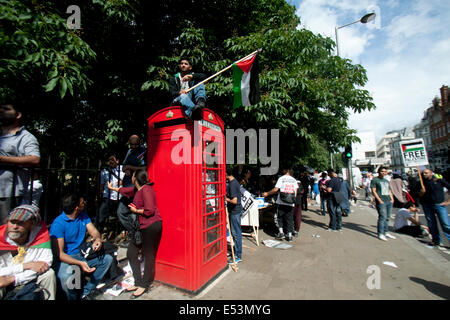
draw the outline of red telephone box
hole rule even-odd
[[[227,268],[225,195],[226,191],[224,123],[214,112],[206,108],[202,110],[202,121],[185,120],[180,106],[171,106],[157,112],[148,118],[147,158],[149,178],[153,181],[158,205],[163,221],[162,239],[157,253],[155,280],[195,293],[199,292],[205,285]]]

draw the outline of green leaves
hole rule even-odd
[[[52,91],[56,86],[58,82],[59,78],[57,77],[52,78],[45,86],[44,84],[44,87],[46,92]]]
[[[83,91],[89,81],[85,73],[87,64],[95,58],[95,54],[85,42],[77,35],[67,29],[65,20],[57,14],[54,8],[49,6],[49,2],[43,1],[38,8],[29,7],[28,1],[10,0],[7,5],[0,5],[0,45],[3,49],[0,58],[0,68],[4,70],[0,76],[9,85],[17,85],[11,90],[20,90],[25,86],[31,84],[43,88],[45,92],[50,93],[55,92],[62,100],[68,91],[73,96],[75,86],[79,91]]]

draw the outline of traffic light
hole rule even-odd
[[[347,146],[346,148],[345,146],[344,157],[348,160],[352,158],[352,148],[351,146]]]

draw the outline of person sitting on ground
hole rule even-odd
[[[55,254],[58,258],[54,266],[57,275],[59,288],[63,290],[69,300],[76,300],[78,297],[73,281],[75,280],[75,285],[80,279],[74,279],[74,272],[75,276],[78,274],[73,266],[78,266],[83,271],[90,274],[90,280],[84,285],[81,298],[83,299],[90,299],[90,295],[103,278],[109,269],[113,261],[113,257],[108,254],[103,254],[88,260],[81,254],[81,247],[85,240],[86,232],[94,239],[92,245],[92,251],[96,252],[100,250],[102,246],[101,235],[91,221],[88,215],[84,212],[85,206],[85,202],[83,198],[75,194],[68,194],[62,198],[62,205],[63,211],[53,222],[50,229],[50,233],[52,241],[52,245]]]
[[[54,271],[50,267],[52,264],[53,258],[50,240],[50,236],[47,227],[41,221],[39,208],[33,205],[22,205],[13,209],[10,213],[7,222],[7,224],[0,226],[0,300],[15,294],[18,295],[21,289],[25,290],[24,286],[33,282],[41,289],[43,294],[41,298],[48,300],[55,300],[56,286],[56,279]]]
[[[421,210],[415,206],[415,204],[409,201],[397,212],[394,223],[394,229],[397,233],[401,233],[410,235],[414,237],[420,237],[427,236],[429,233],[428,227],[425,226],[419,223],[418,213]]]
[[[199,120],[200,110],[206,106],[206,97],[204,84],[201,84],[192,90],[186,93],[187,90],[207,78],[205,74],[192,72],[192,64],[189,58],[184,57],[179,60],[179,72],[169,79],[169,88],[172,101],[172,105],[181,104],[187,117],[190,119]]]

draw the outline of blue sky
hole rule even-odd
[[[307,0],[286,0],[297,8],[297,14],[301,20],[300,28],[305,28],[335,40],[335,25],[341,26],[360,19],[367,12],[374,12],[378,15],[375,20],[367,24],[357,23],[339,30],[339,43],[340,55],[364,66],[369,79],[365,87],[371,94],[377,107],[374,111],[351,115],[349,125],[360,132],[374,131],[377,141],[388,131],[418,124],[424,111],[430,104],[433,98],[440,95],[439,88],[443,85],[450,85],[450,0]]]

